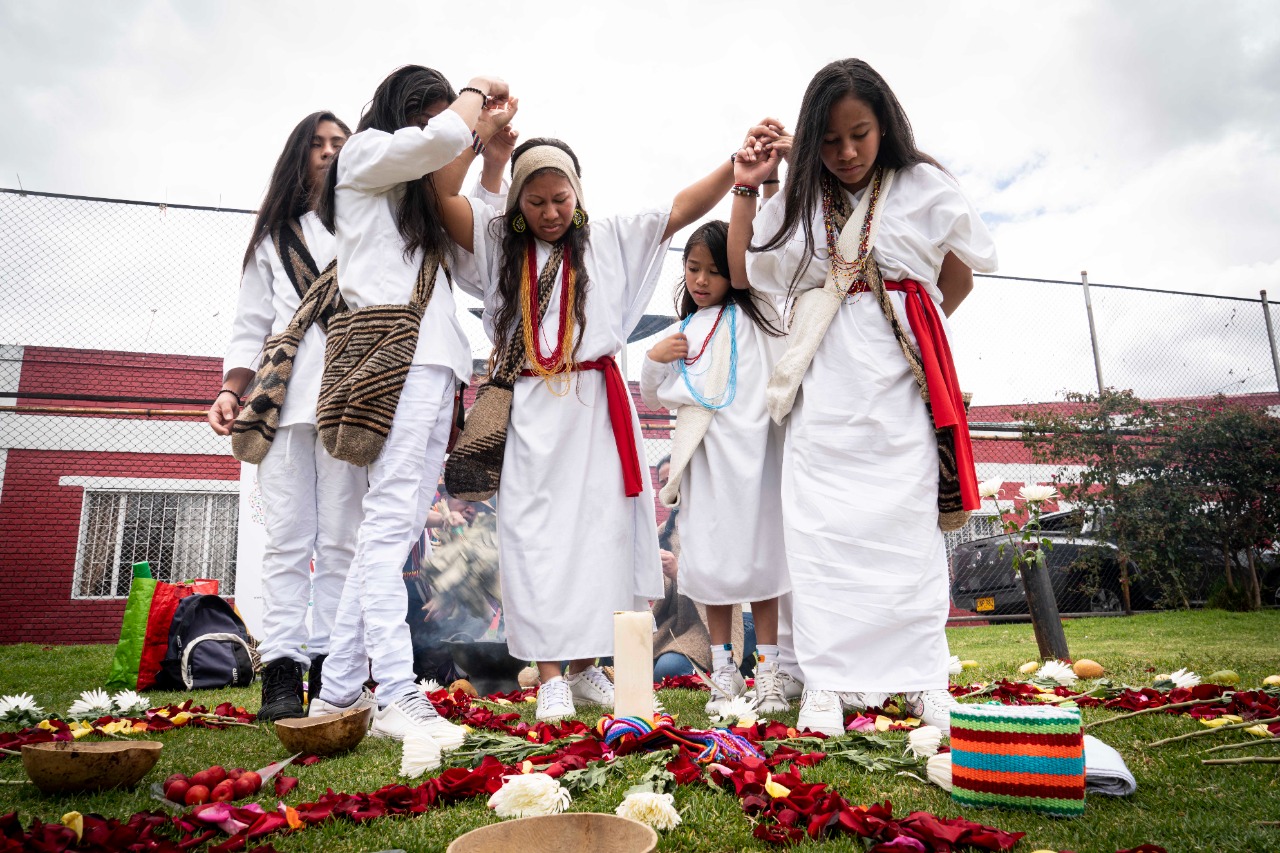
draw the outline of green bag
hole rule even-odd
[[[107,691],[132,690],[137,688],[139,667],[147,632],[148,620],[157,582],[152,576],[148,562],[141,562],[133,565],[133,576],[122,623],[121,631],[106,687]]]

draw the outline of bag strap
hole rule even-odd
[[[425,252],[423,258],[415,285],[410,304],[421,308],[425,311],[433,295],[438,270],[443,267],[448,285],[452,291],[453,287],[451,273],[447,262],[441,254]]]
[[[321,272],[307,246],[302,228],[298,219],[290,219],[277,226],[271,233],[273,244],[285,272],[300,299],[304,298]]]

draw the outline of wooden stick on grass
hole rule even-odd
[[[1082,727],[1086,730],[1096,726],[1142,715],[1176,709],[1205,705],[1223,704],[1231,701],[1232,696],[1228,695],[1212,700],[1197,700],[1151,707],[1137,711],[1095,721]]]
[[[1255,764],[1280,764],[1280,756],[1250,756],[1246,757],[1225,759],[1206,759],[1200,762],[1204,765],[1232,765]]]
[[[1265,719],[1213,727],[1159,740],[1147,745],[1149,748],[1210,734],[1253,727],[1257,725],[1263,725],[1275,722],[1280,722],[1280,716]]]
[[[1256,740],[1224,745],[1214,747],[1204,751],[1206,753],[1242,749],[1259,746],[1275,745],[1280,744],[1280,736]]]

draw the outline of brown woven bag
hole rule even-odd
[[[443,265],[440,256],[424,257],[409,305],[375,305],[349,311],[332,319],[329,324],[324,369],[317,409],[317,430],[324,448],[334,458],[365,467],[378,458],[390,430],[416,348],[422,319],[433,292],[437,270]]]

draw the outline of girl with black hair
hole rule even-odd
[[[765,403],[765,384],[778,354],[779,322],[772,304],[749,290],[732,288],[728,277],[727,222],[711,220],[690,235],[683,254],[684,273],[677,291],[678,324],[648,352],[643,368],[640,389],[647,406],[677,411],[670,478],[659,497],[666,506],[679,506],[681,592],[706,608],[712,663],[711,680],[719,687],[706,702],[707,714],[716,714],[727,699],[747,689],[731,647],[733,605],[750,602],[756,631],[755,703],[761,713],[776,714],[791,709],[778,659],[778,598],[790,590],[782,532],[781,475],[782,431],[770,419]]]
[[[316,407],[325,350],[325,332],[313,323],[299,344],[274,440],[256,472],[263,501],[266,544],[262,565],[263,628],[260,649],[264,663],[259,719],[270,720],[303,715],[303,673],[309,671],[314,698],[343,586],[353,557],[365,472],[330,457],[316,437]],[[240,398],[252,379],[266,338],[288,326],[313,278],[335,257],[334,241],[310,207],[332,161],[351,133],[345,124],[330,112],[316,112],[303,119],[291,132],[278,158],[245,255],[241,285],[230,343],[224,361],[224,383],[207,416],[215,432],[227,436],[240,409]],[[310,632],[307,627],[308,602],[313,602]],[[293,259],[282,262],[281,252]]]
[[[575,713],[575,700],[611,707],[614,686],[593,661],[613,653],[613,611],[646,609],[663,591],[650,488],[638,462],[644,454],[637,414],[614,358],[645,310],[660,273],[662,259],[672,234],[706,214],[733,184],[728,158],[713,173],[678,193],[669,208],[589,221],[577,157],[565,142],[537,138],[519,146],[513,154],[511,188],[504,211],[456,195],[444,199],[443,212],[450,236],[475,258],[485,306],[482,320],[495,345],[491,367],[512,356],[523,368],[515,386],[502,472],[499,521],[504,612],[511,655],[538,662],[541,680],[536,717],[552,720]],[[561,675],[562,660],[570,660],[567,680]]]
[[[785,355],[770,382],[770,406],[778,418],[790,407],[782,475],[783,523],[793,590],[794,647],[806,683],[798,725],[833,735],[842,731],[842,706],[880,706],[889,694],[904,692],[911,714],[949,731],[948,659],[944,628],[949,609],[946,549],[941,528],[939,434],[945,427],[953,438],[961,488],[955,511],[977,505],[964,411],[946,343],[946,319],[973,287],[972,272],[996,269],[995,246],[978,213],[950,175],[917,148],[905,112],[884,79],[863,61],[851,59],[830,63],[813,78],[803,98],[784,193],[765,204],[757,218],[754,199],[733,199],[729,252],[734,286],[758,288],[795,306]],[[746,151],[737,157],[736,181],[753,186],[774,166],[775,153]],[[928,376],[929,404],[923,400],[916,369]]]
[[[466,279],[468,272],[453,256],[440,220],[436,194],[443,184],[460,183],[472,156],[459,160],[464,151],[478,150],[508,122],[513,110],[505,83],[494,77],[477,77],[457,93],[439,72],[418,65],[399,68],[379,85],[354,134],[332,166],[320,207],[321,218],[335,231],[339,289],[350,308],[409,303],[426,254],[442,259],[388,436],[368,472],[369,485],[356,543],[356,555],[342,597],[320,696],[311,704],[313,714],[377,705],[370,730],[373,735],[402,739],[410,732],[428,736],[447,749],[460,745],[464,730],[444,720],[416,686],[402,568],[428,517],[444,455],[457,383],[471,380],[471,350],[457,319],[448,267],[455,279]],[[378,688],[376,697],[363,690],[370,662]]]

